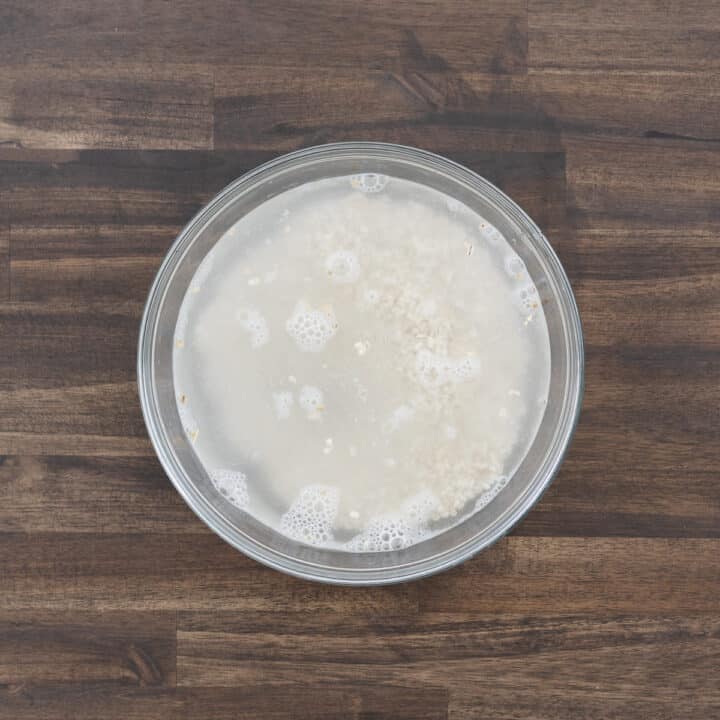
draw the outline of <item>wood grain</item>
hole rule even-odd
[[[0,610],[29,608],[48,610],[136,610],[223,609],[276,611],[281,609],[313,612],[334,611],[349,613],[411,613],[417,611],[419,586],[415,584],[363,589],[337,588],[293,579],[263,567],[242,555],[208,531],[200,533],[196,527],[193,534],[95,532],[91,533],[59,532],[4,533],[0,545],[0,565],[5,570]]]
[[[11,239],[13,250],[11,272],[14,283],[10,301],[72,305],[75,310],[87,304],[94,308],[100,303],[107,303],[109,310],[122,304],[128,307],[137,303],[150,286],[162,259],[180,229],[178,226],[105,226],[55,227],[13,226]]]
[[[529,538],[511,537],[476,560],[449,573],[423,582],[419,606],[425,611],[460,612],[467,608],[488,612],[505,612],[511,601],[514,612],[530,614],[544,613],[550,607],[556,612],[570,613],[595,611],[625,613],[642,608],[648,615],[675,612],[717,614],[715,589],[720,577],[720,542],[714,539],[586,538]]]
[[[623,716],[629,702],[633,712],[642,716],[661,716],[668,703],[694,717],[710,716],[720,703],[720,692],[713,676],[713,662],[706,649],[720,650],[718,621],[701,618],[611,616],[597,622],[584,616],[503,616],[489,620],[477,614],[430,614],[399,618],[315,618],[289,614],[280,621],[266,624],[266,616],[182,613],[178,621],[178,681],[179,685],[281,683],[296,679],[295,666],[301,662],[308,682],[347,682],[359,677],[369,681],[419,689],[444,683],[450,690],[451,716],[472,717],[480,710],[492,717],[511,718],[521,715],[562,718]]]
[[[153,457],[112,457],[19,455],[6,457],[0,466],[0,483],[4,488],[5,497],[11,501],[0,505],[0,531],[7,532],[152,533],[209,532],[195,517],[168,481],[158,461]],[[148,506],[155,509],[153,513],[147,513]]]
[[[240,73],[224,67],[215,79],[215,148],[294,148],[299,140],[306,145],[332,138],[398,141],[420,145],[431,143],[446,152],[474,147],[501,151],[524,150],[549,151],[563,149],[563,137],[596,136],[683,139],[714,142],[720,140],[720,76],[713,72],[619,70],[605,73],[590,69],[529,69],[527,74],[499,75],[491,73],[417,67],[417,63],[391,71],[332,68],[319,77],[311,70],[299,68],[290,76],[283,68],[242,67]],[[349,117],[345,107],[353,108]]]
[[[10,278],[10,240],[9,242],[10,231],[9,227],[0,227],[0,301],[9,300],[11,291]]]
[[[9,0],[0,4],[0,720],[207,718],[428,718],[520,720],[705,720],[720,716],[720,77],[720,9],[715,2],[552,0],[309,2],[116,2]],[[144,429],[135,382],[136,337],[147,290],[162,258],[181,227],[220,189],[247,170],[286,151],[324,142],[359,139],[399,142],[440,152],[484,175],[518,201],[542,227],[570,275],[582,317],[586,351],[586,400],[573,445],[548,492],[511,535],[457,569],[406,586],[348,589],[307,583],[259,566],[221,541],[185,506],[158,464]]]
[[[112,63],[63,66],[31,63],[6,68],[0,77],[0,129],[7,145],[28,148],[97,148],[211,149],[213,128],[213,73],[209,67],[135,64],[129,62],[122,65]]]
[[[172,687],[176,684],[175,665],[176,618],[174,613],[26,613],[7,612],[0,621],[0,687],[5,686],[11,693],[20,694],[30,691],[29,683],[75,683],[85,680],[123,687]]]
[[[395,720],[443,720],[448,717],[449,692],[442,688],[398,688],[393,686],[353,684],[332,684],[320,693],[314,688],[293,684],[243,685],[231,688],[226,687],[165,689],[161,688],[121,689],[109,688],[103,683],[87,682],[84,687],[52,684],[17,692],[0,689],[0,720],[95,720],[99,717],[109,720],[143,720],[156,717],[171,717],[175,720],[253,720],[260,717],[275,720],[288,717],[306,720],[333,720],[337,718],[364,720],[380,717],[391,717]]]
[[[598,137],[580,141],[569,138],[566,142],[566,169],[568,183],[580,225],[596,228],[655,228],[666,230],[670,227],[683,231],[715,227],[720,219],[720,207],[717,202],[720,180],[717,170],[720,160],[720,144],[657,138],[636,139]]]
[[[406,64],[401,62],[394,70],[354,70],[331,68],[319,78],[314,71],[300,68],[290,76],[284,69],[243,67],[241,76],[229,69],[218,74],[216,88],[214,141],[216,148],[294,148],[298,143],[313,144],[331,139],[361,139],[434,146],[446,152],[481,148],[485,150],[546,152],[562,149],[558,123],[544,112],[525,75],[505,75],[483,72],[461,72],[450,67],[438,70],[430,59],[420,58]]]
[[[441,69],[448,63],[462,67],[480,67],[500,73],[524,71],[527,48],[527,5],[525,0],[489,0],[481,4],[466,0],[450,3],[433,0],[424,4],[418,13],[415,3],[404,0],[391,4],[380,0],[370,0],[360,5],[350,0],[329,3],[317,0],[257,4],[250,1],[214,0],[198,16],[197,5],[190,0],[179,0],[171,5],[161,0],[101,6],[89,1],[45,3],[40,0],[14,0],[5,3],[4,20],[7,31],[0,53],[0,61],[8,65],[54,61],[60,56],[67,61],[82,62],[90,56],[97,61],[118,61],[149,64],[205,61],[214,64],[251,64],[292,69],[297,64],[318,68],[319,74],[327,66],[390,68],[401,59],[430,56]],[[483,37],[480,43],[477,30],[482,29]]]
[[[266,152],[237,152],[220,155],[201,151],[189,151],[25,150],[0,149],[0,198],[8,204],[8,219],[13,229],[17,226],[38,225],[37,202],[41,197],[44,210],[41,224],[45,226],[146,225],[160,226],[164,225],[181,226],[213,195],[238,176],[272,156]]]
[[[235,609],[239,611],[326,610],[401,614],[415,612],[419,606],[424,611],[503,613],[511,605],[516,612],[529,614],[546,612],[548,607],[564,613],[603,611],[628,612],[641,607],[648,613],[686,612],[712,614],[717,612],[717,584],[720,579],[720,543],[717,539],[510,537],[481,555],[474,562],[434,579],[389,588],[337,589],[284,577],[247,560],[210,533],[185,534],[79,533],[39,532],[30,534],[6,533],[0,551],[6,579],[1,608],[79,609],[108,610],[134,609],[171,610]]]
[[[530,0],[528,29],[529,37],[528,61],[531,67],[549,68],[589,68],[607,73],[631,68],[648,71],[689,70],[699,71],[715,69],[720,65],[720,49],[717,42],[717,33],[720,28],[720,18],[715,4],[704,0],[694,0],[681,4],[641,0],[631,3],[615,0],[600,3],[589,0]]]

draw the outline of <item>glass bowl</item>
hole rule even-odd
[[[582,399],[584,358],[581,325],[570,284],[555,253],[535,223],[501,191],[474,172],[433,153],[391,144],[350,142],[308,148],[268,162],[231,183],[189,222],[167,253],[152,286],[141,323],[138,354],[138,383],[142,408],[151,441],[168,476],[189,506],[219,536],[247,555],[271,567],[307,579],[347,585],[373,585],[405,581],[430,575],[458,564],[502,537],[525,515],[549,485],[564,456],[577,422]],[[366,173],[384,174],[424,184],[461,201],[490,222],[515,246],[542,298],[550,340],[551,367],[548,403],[534,442],[509,482],[489,504],[444,532],[408,548],[383,552],[358,553],[311,547],[287,538],[219,497],[185,435],[176,406],[172,362],[173,339],[179,309],[190,280],[202,259],[229,227],[260,204],[278,194],[308,182],[331,177]]]

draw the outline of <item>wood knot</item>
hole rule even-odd
[[[127,658],[130,670],[136,675],[142,686],[156,686],[162,684],[162,674],[153,660],[142,648],[132,643],[128,648],[127,653]]]

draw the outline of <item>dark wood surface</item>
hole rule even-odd
[[[720,7],[715,0],[657,1],[500,0],[441,2],[327,0],[323,2],[0,0],[0,719],[451,718],[455,719],[720,718]],[[497,183],[532,214],[557,249],[575,289],[586,333],[587,373],[585,404],[573,447],[549,492],[507,539],[455,570],[414,584],[377,589],[332,588],[288,578],[246,559],[209,532],[182,503],[155,459],[143,426],[135,384],[135,351],[140,314],[151,279],[179,228],[216,192],[244,171],[287,150],[341,139],[376,139],[416,145],[453,157]]]

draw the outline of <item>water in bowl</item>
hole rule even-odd
[[[379,174],[325,179],[279,194],[241,219],[222,236],[195,273],[182,304],[175,331],[173,367],[178,409],[185,431],[222,501],[243,509],[296,541],[357,552],[403,548],[433,535],[494,498],[527,452],[544,412],[550,377],[549,339],[540,297],[512,243],[487,221],[461,203],[425,186]]]

